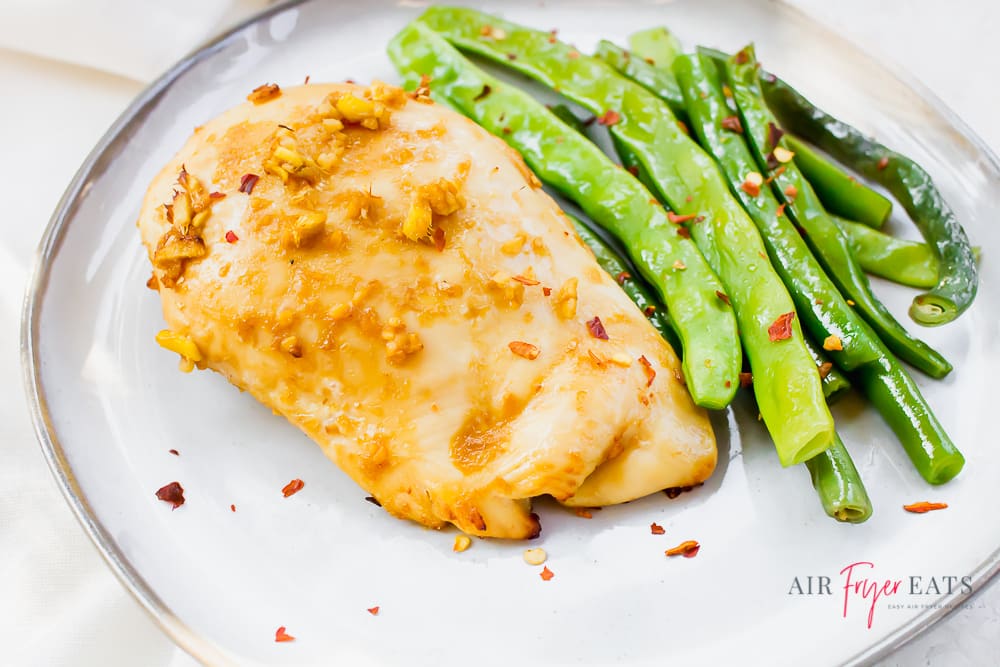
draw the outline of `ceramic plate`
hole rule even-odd
[[[424,3],[371,2],[308,3],[275,10],[239,28],[176,66],[135,101],[92,154],[66,192],[45,237],[24,312],[24,362],[39,438],[71,505],[116,573],[177,642],[204,663],[383,665],[725,664],[737,660],[776,665],[860,663],[887,653],[956,607],[997,571],[999,536],[989,513],[1000,504],[1000,449],[994,441],[995,378],[1000,376],[1000,266],[992,257],[1000,248],[1000,169],[981,142],[925,90],[903,81],[841,39],[785,5],[764,1],[679,0],[675,2],[488,2],[483,7],[541,29],[558,28],[562,37],[589,51],[601,37],[622,41],[631,30],[668,24],[689,45],[704,43],[732,49],[755,39],[762,61],[828,109],[918,160],[929,170],[985,255],[979,298],[953,325],[918,332],[953,361],[956,369],[945,381],[916,380],[969,462],[961,477],[939,489],[921,481],[884,423],[855,396],[836,406],[835,416],[875,503],[875,516],[864,525],[841,525],[824,516],[804,468],[782,469],[749,400],[713,417],[721,454],[719,469],[705,486],[672,500],[660,493],[583,519],[549,502],[538,502],[545,532],[533,545],[548,550],[552,581],[521,560],[525,544],[478,540],[464,554],[452,552],[453,531],[430,531],[389,517],[294,428],[212,373],[180,374],[176,357],[153,343],[162,323],[158,296],[143,286],[150,269],[134,225],[145,186],[196,126],[240,101],[258,84],[351,79],[398,80],[384,53],[385,43]],[[913,292],[876,281],[875,289],[903,322]],[[846,592],[844,568],[858,562],[851,581],[902,582],[896,591],[874,600],[868,586]],[[187,489],[187,504],[175,511],[153,496],[156,489],[176,479]],[[666,558],[663,550],[689,538],[703,544],[696,559]],[[925,515],[907,514],[900,506],[919,500],[946,501],[950,509]],[[280,489],[296,477],[306,480],[305,490],[285,500]],[[910,236],[911,225],[897,214],[891,228]],[[279,644],[273,640],[280,625],[298,640]],[[651,521],[666,527],[664,537],[650,534]]]

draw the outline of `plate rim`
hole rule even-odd
[[[49,405],[42,382],[38,346],[41,310],[53,263],[88,181],[101,161],[114,149],[127,140],[126,130],[146,116],[148,108],[187,71],[220,49],[245,29],[311,0],[283,0],[243,20],[192,50],[141,91],[120,114],[83,161],[56,205],[34,254],[21,308],[20,337],[20,358],[23,384],[36,440],[60,491],[86,534],[118,580],[164,633],[179,647],[202,664],[221,665],[235,664],[225,650],[195,631],[164,602],[127,558],[93,511],[71,468],[50,417]],[[934,108],[946,122],[981,153],[996,173],[1000,174],[1000,159],[988,144],[926,84],[892,59],[869,49],[842,35],[825,22],[787,0],[765,0],[760,4],[775,4],[848,43],[860,54],[883,68],[885,72]],[[939,597],[937,607],[919,614],[889,634],[848,658],[844,665],[870,664],[887,657],[958,609],[958,602],[975,598],[1000,572],[1000,548],[999,544],[997,549],[973,571],[970,593],[959,591]],[[397,7],[406,1],[391,0]]]

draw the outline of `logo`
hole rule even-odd
[[[939,604],[930,604],[921,601],[959,592],[963,595],[972,594],[971,576],[939,575],[908,575],[900,579],[888,577],[879,574],[874,563],[869,561],[857,561],[842,568],[836,576],[817,575],[795,576],[786,594],[792,596],[829,596],[837,600],[841,607],[841,618],[860,615],[864,617],[868,629],[872,629],[877,609],[910,609],[942,606]],[[906,597],[910,598],[907,603],[902,600]]]

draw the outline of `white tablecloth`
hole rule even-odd
[[[90,0],[0,0],[0,199],[5,205],[0,217],[0,551],[0,665],[148,666],[191,665],[194,661],[172,645],[114,578],[82,531],[57,490],[33,437],[20,380],[18,345],[19,310],[25,279],[39,237],[66,184],[98,138],[146,83],[196,44],[266,4],[266,0]],[[869,50],[903,65],[943,98],[999,153],[1000,125],[994,118],[1000,99],[992,66],[1000,4],[989,0],[953,0],[945,4],[909,0],[791,0]],[[888,665],[925,665],[955,667],[1000,664],[1000,585],[995,584],[979,595],[972,609],[959,611],[884,662]]]

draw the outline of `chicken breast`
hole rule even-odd
[[[708,417],[689,399],[674,353],[581,243],[568,220],[514,151],[470,121],[426,99],[387,85],[330,85],[258,88],[246,102],[201,127],[150,185],[137,223],[154,269],[149,285],[159,291],[168,328],[157,337],[161,345],[180,354],[182,369],[211,368],[299,427],[388,512],[436,528],[451,523],[471,535],[530,538],[541,530],[529,499],[546,494],[573,506],[623,502],[668,487],[696,484],[712,473],[717,456]]]

